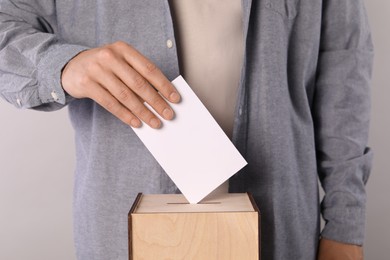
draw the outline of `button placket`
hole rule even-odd
[[[166,43],[166,44],[168,48],[172,48],[173,46],[173,41],[170,39],[168,39]]]

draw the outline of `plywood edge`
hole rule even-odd
[[[258,216],[258,243],[259,247],[258,254],[258,259],[261,260],[261,214],[259,209],[256,203],[252,194],[253,193],[247,192],[249,198],[252,204],[252,205]]]
[[[255,210],[247,194],[248,193],[228,193],[226,194],[219,194],[218,196],[210,197],[196,204],[190,204],[182,194],[143,194],[142,199],[135,211],[133,215],[141,213],[149,213],[170,212],[174,213],[183,212],[189,213],[190,212],[239,212],[243,211],[248,212],[255,212]]]
[[[256,203],[252,194],[253,193],[247,192],[246,192],[252,205],[252,206],[256,212],[258,212],[260,216],[260,211]]]
[[[128,214],[128,244],[129,256],[129,260],[132,260],[133,258],[133,249],[132,245],[133,240],[132,233],[132,213],[134,213],[139,204],[142,197],[142,193],[138,193],[136,198]]]
[[[128,214],[129,216],[133,213],[134,213],[136,209],[138,206],[143,194],[142,193],[138,193],[136,199],[135,199],[133,204]]]

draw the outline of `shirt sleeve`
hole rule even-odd
[[[70,59],[82,51],[89,47],[75,44],[68,44],[58,37],[58,31],[56,17],[55,0],[38,0],[34,1],[26,0],[0,0],[0,96],[7,101],[19,108],[30,108],[38,110],[50,111],[59,109],[66,105],[72,98],[65,93],[61,85],[61,70]]]
[[[363,0],[325,0],[323,4],[323,10],[320,51],[313,108],[315,127],[318,169],[320,181],[325,193],[324,199],[321,204],[322,215],[326,223],[322,233],[322,237],[341,242],[351,244],[362,245],[364,239],[366,194],[365,187],[371,169],[372,153],[371,149],[367,147],[370,112],[370,83],[372,71],[373,55],[373,46],[366,12]]]

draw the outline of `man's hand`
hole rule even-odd
[[[161,121],[142,103],[145,101],[152,106],[155,111],[165,119],[169,120],[174,117],[174,113],[172,109],[164,99],[160,96],[159,91],[168,101],[176,103],[180,101],[180,96],[171,83],[155,65],[131,46],[123,42],[118,42],[105,46],[84,51],[75,56],[63,69],[61,81],[64,89],[68,94],[76,98],[91,98],[126,124],[136,127],[142,126],[140,119],[155,129],[161,127]]]
[[[363,248],[360,246],[342,243],[322,238],[319,245],[318,260],[363,260]]]

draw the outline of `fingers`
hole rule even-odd
[[[173,85],[164,75],[158,67],[152,62],[140,53],[137,50],[126,44],[119,44],[119,48],[123,50],[124,58],[127,62],[132,67],[143,77],[159,91],[165,98],[171,102],[176,103],[180,101],[180,96],[179,94]]]
[[[169,120],[174,117],[174,112],[167,101],[176,102],[180,102],[180,96],[177,91],[169,81],[157,67],[149,60],[129,45],[123,42],[118,42],[84,51],[72,58],[67,64],[62,72],[61,81],[64,89],[71,95],[76,98],[91,98],[122,121],[134,127],[141,126],[141,120],[153,128],[160,128],[161,122],[157,116],[144,105],[145,101],[163,118]]]
[[[140,97],[135,93],[119,79],[115,75],[111,73],[103,73],[99,83],[110,92],[113,97],[123,106],[130,110],[133,114],[153,128],[158,128],[161,126],[161,122],[143,103],[142,99],[145,99],[142,97]],[[173,110],[167,105],[165,101],[161,102],[157,100],[158,104],[154,104],[154,106],[159,108],[155,111],[161,111],[161,113],[166,115],[168,113],[163,113],[164,109],[171,111],[169,116],[164,116],[168,119],[171,119],[173,116]],[[159,96],[159,100],[163,100],[160,95],[149,86],[150,90],[146,90],[143,92],[150,92],[149,95],[154,95]]]
[[[172,109],[169,105],[154,88],[150,85],[148,81],[132,68],[123,60],[116,60],[112,67],[116,69],[112,71],[120,80],[113,78],[103,77],[106,81],[110,79],[110,82],[105,82],[104,85],[106,86],[121,85],[121,90],[123,92],[117,95],[122,96],[119,100],[125,105],[130,108],[130,104],[126,102],[130,94],[129,91],[132,91],[149,104],[153,107],[153,109],[165,119],[169,120],[174,117],[174,113]],[[128,86],[129,90],[124,89],[125,85]]]
[[[90,83],[89,87],[90,91],[90,97],[96,102],[123,122],[126,124],[136,128],[141,126],[141,121],[131,112],[125,107],[103,87],[96,83]]]

